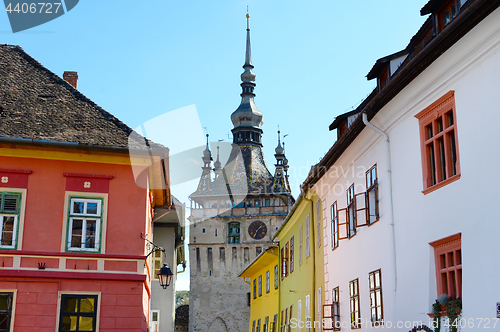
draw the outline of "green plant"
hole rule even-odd
[[[434,317],[433,316],[435,330],[433,331],[437,332],[440,332],[441,326],[440,317],[441,305],[439,301],[437,299],[433,305],[432,303],[432,306]]]
[[[462,301],[458,298],[454,299],[454,298],[449,297],[447,302],[446,305],[446,312],[449,319],[449,322],[451,329],[452,332],[456,332],[459,324],[458,317],[460,316],[462,308]]]

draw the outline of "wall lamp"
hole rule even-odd
[[[164,289],[166,289],[170,284],[173,274],[173,273],[166,263],[164,263],[162,268],[159,270],[158,277],[159,278],[160,286]],[[151,255],[156,252],[161,251],[166,260],[165,248],[163,248],[155,244],[147,239],[143,237],[143,233],[141,233],[141,238],[149,243],[152,247],[151,251],[147,254],[146,259]]]

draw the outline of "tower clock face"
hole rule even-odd
[[[263,238],[267,233],[267,228],[266,224],[262,221],[258,220],[251,223],[248,228],[248,232],[250,236],[254,239],[259,240]]]

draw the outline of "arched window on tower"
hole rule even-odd
[[[240,223],[238,222],[230,222],[228,226],[228,243],[240,243]]]

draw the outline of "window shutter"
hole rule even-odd
[[[347,210],[348,209],[344,208],[337,210],[338,229],[339,233],[339,240],[348,239]]]
[[[4,194],[2,198],[1,206],[2,206],[1,210],[2,212],[11,213],[17,213],[19,209],[19,207],[20,195],[16,194]]]
[[[333,306],[330,304],[326,304],[324,305],[323,306],[323,319],[324,319],[322,324],[323,328],[324,331],[328,331],[333,330]]]
[[[355,195],[356,219],[356,227],[368,226],[367,214],[366,193],[364,192]]]

